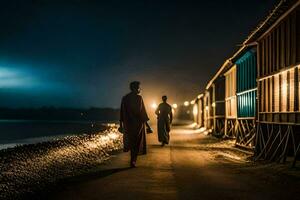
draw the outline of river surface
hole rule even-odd
[[[89,134],[98,132],[103,131],[108,123],[112,123],[114,122],[102,121],[58,121],[36,120],[0,120],[0,149],[11,147],[22,144],[27,144],[40,142],[47,141],[70,135]]]

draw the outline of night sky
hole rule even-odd
[[[247,36],[269,12],[274,6],[277,0],[253,0],[247,1],[235,0],[195,1],[109,1],[75,0],[71,1],[39,0],[1,0],[0,9],[0,107],[35,107],[46,106],[69,107],[119,107],[121,97],[128,92],[128,82],[135,80],[141,81],[142,93],[147,104],[159,100],[161,95],[168,95],[171,103],[181,103],[185,100],[191,100],[203,90],[206,84],[226,58],[230,57]]]

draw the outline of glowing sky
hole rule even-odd
[[[224,1],[114,1],[108,3],[92,0],[55,1],[49,0],[26,0],[20,1],[13,0],[0,2],[0,107],[25,107],[50,106],[87,107],[91,106],[106,107],[118,107],[122,96],[128,91],[128,83],[133,80],[141,80],[145,101],[149,104],[160,99],[160,95],[169,95],[171,103],[178,103],[195,98],[226,58],[230,56],[247,35],[268,12],[276,0],[259,1],[261,0],[245,1],[236,0]]]

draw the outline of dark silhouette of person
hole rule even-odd
[[[139,95],[140,91],[140,82],[136,81],[130,83],[130,88],[131,92],[123,97],[122,99],[120,113],[120,130],[123,132],[124,150],[126,152],[130,151],[131,158],[130,163],[130,167],[135,167],[138,155],[146,154],[146,129],[145,131],[146,125],[149,129],[150,127],[147,122],[149,119],[145,107],[142,96]]]
[[[160,103],[155,112],[155,113],[157,116],[157,121],[158,137],[159,143],[160,141],[163,147],[165,144],[169,144],[169,140],[170,138],[169,134],[170,130],[170,126],[172,123],[173,117],[172,108],[167,102],[167,96],[162,96],[162,103]]]

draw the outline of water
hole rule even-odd
[[[40,142],[47,141],[70,135],[87,134],[94,133],[105,130],[107,122],[103,121],[56,121],[34,120],[0,120],[0,149],[12,147],[22,144],[27,144]]]

